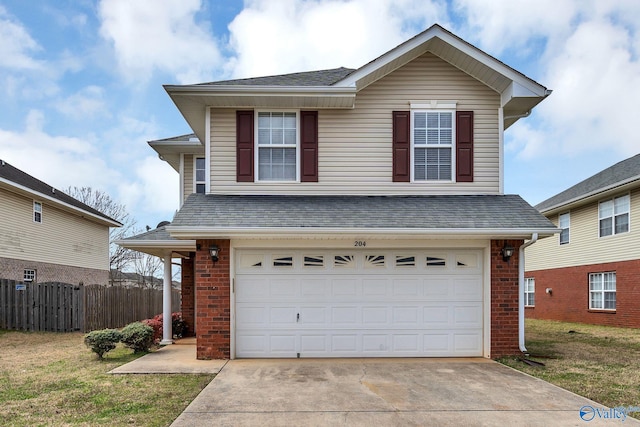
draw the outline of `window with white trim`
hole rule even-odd
[[[34,201],[33,204],[33,221],[37,223],[42,223],[42,203],[40,202]]]
[[[206,190],[206,172],[205,157],[196,157],[194,166],[195,182],[195,189],[196,193],[201,194],[205,194]]]
[[[24,269],[23,274],[23,281],[28,282],[35,282],[36,280],[36,270],[34,269]]]
[[[412,110],[412,121],[413,163],[413,176],[415,181],[453,181],[453,172],[455,129],[454,111],[432,110]]]
[[[601,273],[589,273],[589,309],[600,310],[616,310],[616,272],[605,272]]]
[[[297,165],[298,153],[298,112],[257,112],[256,138],[258,155],[257,159],[258,181],[298,181],[298,169]]]
[[[524,289],[524,305],[529,307],[535,306],[535,278],[525,278]]]
[[[604,201],[599,203],[599,236],[602,237],[629,232],[629,223],[630,199],[629,195],[625,195]]]
[[[570,213],[566,213],[559,215],[558,225],[562,230],[559,236],[559,241],[560,245],[568,244],[570,240]]]

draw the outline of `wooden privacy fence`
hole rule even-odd
[[[11,329],[31,331],[42,331],[65,332],[78,331],[87,332],[92,330],[108,328],[118,328],[132,322],[152,317],[162,312],[163,298],[161,290],[134,288],[72,285],[61,283],[20,283],[10,280],[0,279],[0,329]],[[172,290],[172,312],[180,311],[180,291]]]

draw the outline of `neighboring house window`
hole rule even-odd
[[[599,233],[600,237],[610,236],[616,234],[625,233],[629,231],[629,216],[630,204],[629,195],[627,195],[604,201],[599,203]]]
[[[570,240],[570,213],[567,213],[559,215],[559,226],[562,230],[560,234],[560,245],[568,244]]]
[[[23,280],[26,282],[35,282],[36,280],[36,270],[34,269],[24,269],[23,276]]]
[[[205,194],[206,188],[206,175],[205,158],[199,157],[195,159],[195,187],[196,193],[201,194]]]
[[[591,273],[589,276],[589,292],[590,296],[589,301],[589,309],[616,310],[616,272],[605,272],[603,273]]]
[[[535,306],[535,278],[525,278],[525,303],[524,301],[525,306]]]
[[[454,134],[454,111],[413,111],[412,130],[414,153],[413,165],[414,169],[414,180],[452,181]]]
[[[33,203],[33,221],[37,223],[42,223],[42,203],[35,201]]]
[[[297,128],[297,112],[257,112],[257,146],[258,154],[257,165],[259,181],[296,181],[298,177],[297,160],[298,156],[297,149],[298,135]]]

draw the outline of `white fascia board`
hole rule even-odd
[[[469,56],[515,82],[540,97],[548,97],[549,91],[543,86],[476,47],[438,26],[434,25],[419,35],[409,40],[355,71],[334,85],[344,87],[355,87],[357,81],[403,55],[434,38],[439,38],[453,47],[462,53]]]
[[[117,221],[113,221],[62,201],[40,192],[39,192],[0,177],[0,182],[5,184],[11,189],[19,190],[19,193],[28,195],[35,199],[46,200],[52,204],[62,207],[66,210],[70,210],[95,222],[97,222],[110,227],[120,227],[123,225]]]
[[[560,228],[528,229],[431,229],[397,228],[314,228],[303,229],[296,227],[261,228],[257,227],[235,228],[178,227],[167,226],[166,229],[172,237],[179,239],[184,238],[301,238],[344,239],[366,236],[374,236],[383,238],[402,239],[409,239],[418,237],[431,238],[487,238],[491,237],[502,238],[526,238],[537,232],[541,236],[549,236],[561,232]]]
[[[117,240],[112,242],[122,247],[131,249],[136,248],[155,248],[162,249],[185,250],[191,250],[196,248],[196,240],[128,240]]]
[[[170,94],[174,94],[180,96],[241,96],[245,97],[260,96],[325,96],[329,97],[334,96],[355,95],[356,92],[354,88],[347,87],[325,86],[265,86],[243,85],[176,85],[172,86],[166,85],[165,90]]]
[[[593,202],[594,200],[606,197],[611,194],[640,187],[640,175],[638,175],[627,179],[605,187],[600,188],[589,193],[584,194],[559,204],[550,207],[540,212],[546,216],[554,214],[563,211],[569,210],[576,207]]]

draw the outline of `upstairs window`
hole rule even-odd
[[[298,181],[297,157],[298,133],[297,125],[298,121],[296,112],[257,112],[257,144],[258,154],[257,159],[258,181]]]
[[[570,213],[566,213],[559,215],[559,226],[562,230],[559,237],[559,241],[560,245],[568,244],[570,240]]]
[[[599,207],[599,236],[602,237],[629,232],[629,221],[630,201],[629,194],[606,201],[600,202]]]
[[[33,221],[37,223],[42,223],[42,203],[40,202],[34,201],[33,204]]]
[[[196,193],[201,194],[205,194],[206,190],[206,173],[205,158],[199,157],[195,159],[195,187]]]
[[[414,169],[414,181],[451,181],[453,168],[454,130],[454,111],[413,111],[412,132],[414,155],[413,165]]]

